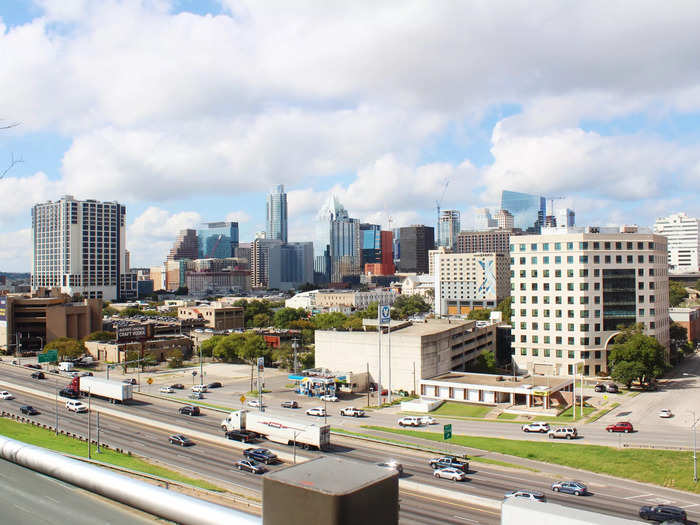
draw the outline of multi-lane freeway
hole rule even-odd
[[[469,503],[469,494],[497,500],[501,499],[504,493],[515,488],[532,488],[544,491],[550,500],[566,505],[624,517],[635,517],[641,504],[664,501],[685,507],[691,519],[700,519],[700,498],[693,495],[582,473],[576,475],[588,484],[594,495],[589,497],[578,497],[551,493],[551,475],[472,462],[468,482],[455,483],[433,478],[428,462],[431,454],[374,444],[333,436],[334,449],[328,453],[371,463],[394,459],[403,464],[405,471],[403,479],[464,494],[463,500],[432,496],[429,491],[401,490],[401,523],[433,523],[437,520],[448,523],[471,523],[494,524],[499,522],[499,511]],[[235,491],[260,493],[261,477],[233,470],[233,464],[241,455],[238,450],[201,440],[194,447],[182,448],[168,444],[168,433],[158,429],[158,422],[173,424],[221,437],[220,424],[222,413],[204,408],[200,417],[181,416],[177,412],[178,404],[165,400],[139,396],[139,402],[129,406],[108,405],[110,409],[147,418],[152,421],[154,426],[144,427],[124,419],[102,415],[100,421],[102,441],[225,485]],[[18,411],[21,404],[31,404],[43,412],[35,418],[42,423],[54,424],[56,405],[52,400],[14,391],[16,399],[0,401],[0,406],[7,411]],[[50,393],[55,391],[54,378],[39,382],[30,378],[30,370],[0,366],[0,382],[19,384]],[[68,412],[63,403],[59,403],[59,426],[67,430],[85,435],[87,431],[87,415]],[[566,476],[565,469],[542,467],[543,471],[550,470]],[[92,399],[93,407],[107,406],[103,401]],[[63,387],[67,380],[63,376],[58,386]],[[305,455],[321,454],[304,451]],[[268,445],[274,449],[280,445]]]

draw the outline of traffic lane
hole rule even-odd
[[[473,506],[466,503],[458,503],[454,501],[406,490],[401,490],[399,499],[401,524],[427,524],[432,525],[439,521],[441,523],[458,523],[462,525],[466,523],[477,525],[500,525],[500,511]]]

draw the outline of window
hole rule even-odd
[[[650,250],[654,250],[655,248],[654,242],[649,242],[648,245],[648,249]]]
[[[543,316],[546,317],[550,317],[550,311],[549,309],[545,309],[543,312]],[[548,323],[545,324],[545,329],[548,329]]]
[[[509,247],[511,252],[514,251],[515,251],[515,246],[514,244],[510,244],[510,246]]]
[[[557,349],[556,352],[556,357],[558,358],[562,358],[562,350]]]
[[[593,249],[595,250],[599,250],[600,248],[600,243],[598,242],[593,242]]]
[[[532,296],[531,299],[531,303],[533,304],[537,304],[538,302],[538,297],[536,296]]]
[[[606,250],[610,250],[611,248],[611,243],[609,242],[605,242],[604,245],[604,249]]]
[[[521,296],[520,298],[520,302],[521,304],[525,304],[526,302],[526,296]]]
[[[622,262],[622,257],[621,255],[617,255],[616,258],[616,264],[621,264]]]
[[[644,303],[644,297],[643,295],[639,295],[638,298],[638,302],[640,303]]]
[[[588,248],[588,242],[579,242],[579,249],[583,250],[587,250]]]
[[[584,305],[589,303],[589,297],[583,296],[581,297],[580,298],[580,304],[584,304]]]
[[[594,277],[599,277],[600,275],[600,269],[594,269]]]
[[[526,258],[524,257],[520,257],[519,260],[519,264],[523,265],[526,264]]]
[[[611,257],[610,255],[605,255],[604,257],[604,261],[606,264],[610,264],[612,262]]]
[[[649,298],[650,303],[654,303],[655,301],[655,295],[650,295]]]
[[[575,352],[571,350],[569,350],[568,353],[568,358],[570,359],[574,359],[575,357]],[[570,342],[569,344],[574,344],[573,342],[573,338],[569,338]]]
[[[550,357],[550,349],[544,349],[543,352],[544,357]]]
[[[555,270],[555,276],[556,278],[560,278],[562,274],[561,275],[561,270]]]
[[[555,296],[555,304],[562,304],[562,297],[560,296]]]
[[[571,332],[575,331],[575,325],[572,323],[568,323],[567,325],[567,329],[570,333]]]
[[[550,289],[549,284],[550,283],[547,282],[543,283],[543,290],[545,291],[549,291]]]
[[[555,326],[555,330],[558,331],[562,331],[562,323],[556,323]]]
[[[648,258],[648,262],[650,263],[654,263],[654,255],[649,255]]]
[[[526,330],[527,328],[527,323],[523,322],[520,323],[520,327],[522,330]]]
[[[543,251],[548,251],[549,249],[549,243],[543,243],[542,247]]]
[[[557,251],[561,250],[561,243],[557,242],[556,244],[555,242],[555,251]]]
[[[652,322],[649,323],[649,328],[651,329],[655,329],[655,327],[656,323],[652,321]]]
[[[520,244],[519,247],[519,251],[521,251],[521,252],[526,250],[526,245],[524,244]]]
[[[550,260],[549,261],[549,256],[543,256],[543,264],[549,264]]]
[[[638,289],[640,290],[644,290],[644,283],[643,281],[639,281],[638,284]]]
[[[570,291],[574,291],[574,283],[569,282],[568,284],[567,282],[567,290]]]
[[[642,308],[641,307],[638,311],[638,315],[641,317],[645,316],[645,310]]]
[[[537,270],[531,270],[531,276],[532,278],[536,278],[537,276]]]
[[[537,245],[536,243],[532,243],[530,246],[531,251],[537,251]]]
[[[538,311],[537,309],[533,309],[532,312],[532,316],[534,317],[538,317]],[[538,323],[534,323],[535,325]]]
[[[588,256],[584,255],[580,256],[579,257],[579,262],[582,263],[588,263]]]
[[[588,277],[588,269],[580,269],[579,272],[579,277]]]
[[[555,291],[561,291],[562,289],[562,284],[560,282],[556,282],[558,283],[555,283]]]
[[[650,311],[650,316],[654,316],[656,315],[655,313],[655,309],[653,308],[651,308]]]
[[[548,296],[544,296],[543,299],[543,303],[546,304],[550,304],[550,297]]]
[[[580,317],[583,318],[588,318],[589,316],[589,311],[587,310],[581,310],[580,313]]]
[[[596,359],[600,359],[601,357],[602,352],[598,350],[599,351],[594,351],[594,358]]]
[[[621,250],[622,248],[622,242],[616,242],[615,245],[615,249],[617,250]]]
[[[559,345],[562,344],[562,337],[560,336],[556,336],[555,339],[555,344]]]
[[[627,255],[626,260],[626,261],[628,264],[632,264],[633,262],[633,256],[631,255]]]
[[[595,296],[594,299],[594,304],[600,304],[600,296]]]
[[[531,257],[531,264],[537,264],[537,257]]]
[[[527,315],[527,310],[523,309],[521,309],[520,312],[520,316],[522,317],[526,317]]]
[[[561,256],[555,256],[555,264],[561,264]]]
[[[599,337],[595,337],[594,340],[594,344],[596,345],[600,345],[601,343],[601,338]],[[597,351],[596,354],[597,354],[596,357],[600,358],[600,351]]]
[[[524,291],[525,289],[526,291],[526,283],[522,282],[520,284],[520,290]]]
[[[638,255],[637,259],[638,263],[643,263],[644,261],[644,256],[642,255]]]
[[[593,260],[594,264],[599,264],[600,262],[600,256],[596,255],[594,255]]]
[[[548,278],[549,278],[550,274],[550,273],[548,269],[544,269],[546,270],[543,270],[543,277]]]
[[[600,323],[595,323],[594,328],[595,326],[594,331],[599,332],[600,330]]]
[[[574,270],[572,269],[568,269],[567,272],[567,277],[572,278],[574,277]]]
[[[589,330],[590,325],[588,324],[584,324],[580,325],[580,330],[584,332],[588,332]]]
[[[580,283],[579,288],[580,291],[587,291],[588,289],[588,283],[587,283],[583,282],[585,283]]]
[[[532,355],[534,356],[538,356],[538,349],[532,349]],[[533,340],[533,342],[537,343],[536,338],[537,337],[534,337]]]
[[[550,342],[550,336],[544,336],[544,342],[545,344],[549,344]]]
[[[520,278],[526,278],[526,271],[524,270],[520,270]]]
[[[567,242],[567,250],[573,250],[573,242]]]
[[[525,348],[521,348],[520,351],[520,352],[522,356],[526,356],[527,354],[527,350]]]
[[[557,318],[561,318],[562,316],[562,310],[555,310],[555,317]]]
[[[567,256],[567,263],[569,264],[573,264],[574,260],[574,257],[572,256]]]
[[[567,304],[572,305],[574,304],[574,298],[573,296],[569,296],[568,298],[567,296]]]
[[[532,283],[531,285],[531,289],[534,291],[537,291],[538,290],[538,286],[537,283]]]

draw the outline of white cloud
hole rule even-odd
[[[56,199],[58,195],[65,193],[65,187],[63,181],[51,181],[44,172],[38,172],[27,177],[18,177],[6,176],[0,180],[0,193],[3,197],[0,207],[0,227],[5,229],[28,222],[31,216],[31,208],[34,204]]]
[[[240,224],[249,222],[251,219],[250,215],[246,212],[242,210],[234,211],[226,215],[225,221],[230,222],[238,222],[240,226]]]
[[[6,232],[0,232],[0,245],[2,248],[0,251],[0,270],[7,272],[27,272],[31,271],[32,244],[31,237],[31,230],[27,228],[18,231]]]
[[[126,242],[127,248],[131,254],[131,266],[135,267],[159,264],[166,259],[168,253],[180,231],[187,228],[195,228],[202,220],[200,213],[189,211],[172,214],[165,210],[151,205],[127,227]]]

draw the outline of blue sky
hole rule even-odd
[[[32,204],[66,195],[124,202],[128,211],[127,243],[135,266],[161,263],[179,229],[204,221],[239,219],[242,241],[264,229],[265,191],[282,182],[289,191],[290,239],[312,240],[314,215],[332,191],[353,216],[385,226],[435,222],[434,207],[446,180],[449,184],[441,207],[461,210],[463,228],[472,227],[475,208],[497,206],[500,189],[568,197],[558,205],[575,208],[578,224],[652,224],[657,217],[680,211],[700,217],[700,38],[697,33],[700,12],[693,2],[678,2],[671,11],[653,2],[638,2],[634,14],[603,1],[569,4],[543,1],[534,12],[527,1],[478,8],[471,4],[400,2],[310,3],[176,0],[41,0],[4,2],[0,7],[4,29],[0,34],[0,119],[21,124],[0,134],[0,170],[14,157],[23,159],[0,181],[3,203],[0,208],[0,271],[30,270],[30,211]]]

